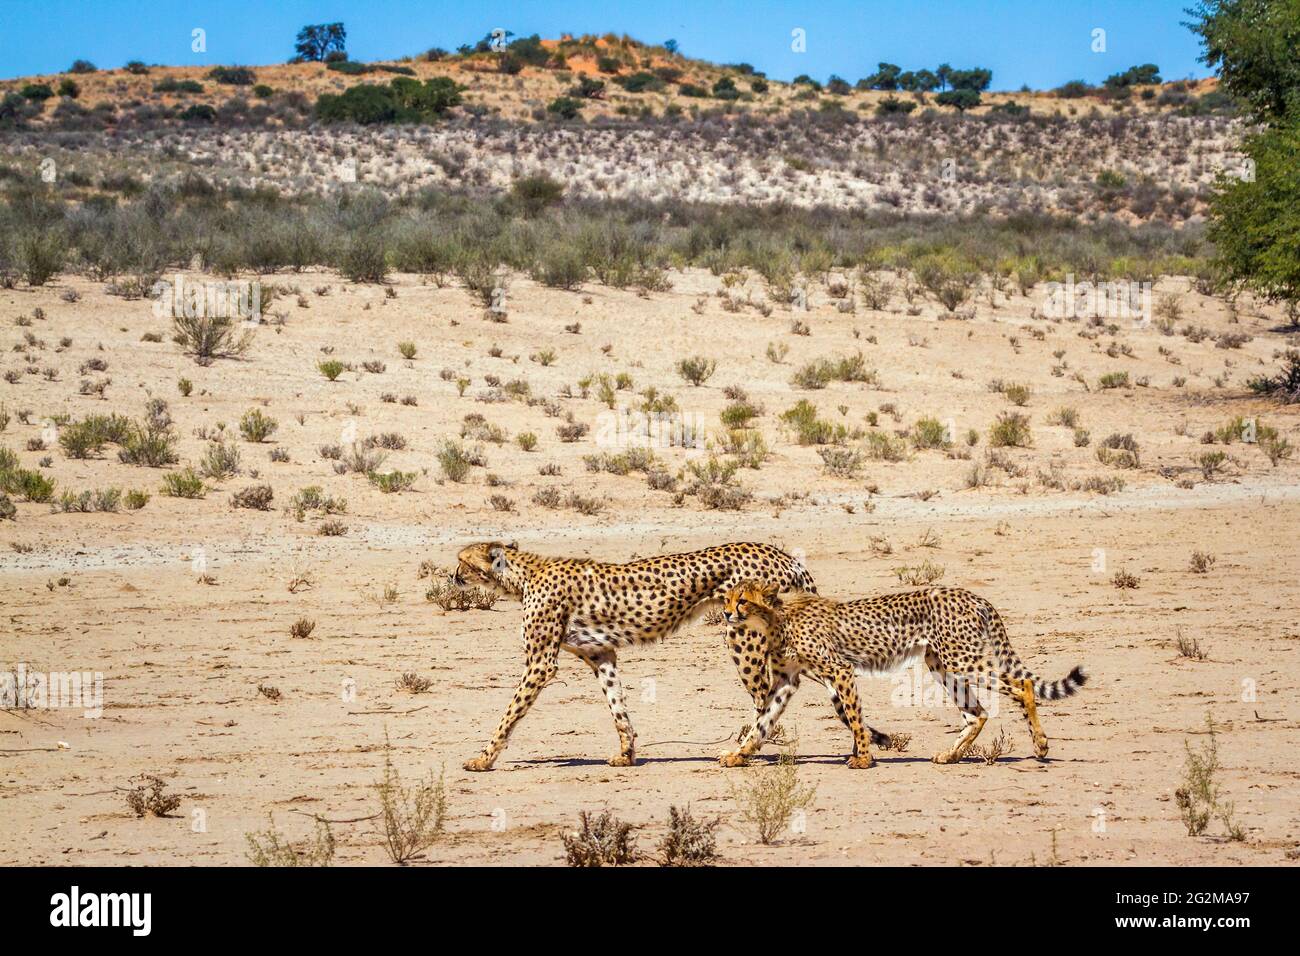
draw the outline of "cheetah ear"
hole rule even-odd
[[[765,604],[772,608],[779,608],[782,604],[779,594],[780,588],[774,585],[767,585],[762,588],[760,593],[762,594]]]
[[[507,568],[507,563],[504,551],[504,546],[496,544],[489,547],[489,556],[491,559],[491,569],[493,573],[499,575],[505,572]]]

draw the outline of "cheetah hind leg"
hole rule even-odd
[[[587,653],[581,655],[597,677],[608,704],[620,742],[620,753],[608,760],[609,766],[636,766],[635,736],[626,705],[625,696],[617,670],[615,653],[610,650],[596,653]]]
[[[1033,680],[1026,678],[1016,678],[1003,674],[998,683],[998,687],[1001,692],[1015,700],[1026,720],[1032,737],[1035,756],[1040,760],[1046,759],[1048,752],[1048,740],[1038,719]]]
[[[983,706],[976,698],[975,694],[968,681],[962,676],[936,671],[934,675],[946,689],[954,703],[961,709],[964,723],[963,729],[952,747],[948,750],[939,752],[932,758],[935,763],[942,764],[960,763],[987,722],[988,716]]]

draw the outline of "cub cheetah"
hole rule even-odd
[[[521,598],[524,610],[522,631],[527,665],[514,696],[484,752],[464,765],[467,770],[488,771],[506,744],[512,729],[556,673],[559,650],[568,651],[587,663],[601,682],[620,740],[620,754],[609,761],[614,767],[635,765],[635,739],[616,668],[616,648],[664,639],[711,604],[716,606],[728,589],[745,580],[758,580],[782,590],[815,591],[815,584],[800,560],[773,546],[753,543],[731,543],[693,552],[648,558],[621,565],[582,559],[546,557],[494,541],[469,545],[460,551],[454,580],[479,582]],[[728,642],[742,679],[755,702],[756,717],[768,700],[768,653],[760,635],[728,631]]]
[[[988,718],[971,685],[985,680],[1018,703],[1029,725],[1037,758],[1046,758],[1049,744],[1037,719],[1035,695],[1047,701],[1072,695],[1087,681],[1082,667],[1075,667],[1066,678],[1050,684],[1032,675],[1009,644],[1001,617],[987,600],[959,588],[932,588],[841,603],[813,595],[799,595],[782,602],[776,586],[748,581],[730,590],[724,599],[724,618],[733,629],[762,631],[769,645],[773,683],[763,714],[735,752],[722,755],[723,766],[739,766],[758,751],[799,685],[804,673],[832,689],[838,715],[854,735],[854,750],[847,764],[855,770],[872,766],[868,735],[861,723],[854,671],[888,671],[919,654],[962,711],[965,727],[952,747],[933,756],[937,764],[961,761]]]

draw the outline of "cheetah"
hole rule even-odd
[[[479,542],[461,549],[453,579],[459,583],[473,581],[520,598],[524,608],[523,630],[526,670],[488,746],[463,766],[470,771],[490,771],[515,726],[556,673],[561,649],[575,655],[590,667],[601,683],[620,741],[620,753],[608,762],[614,766],[635,766],[635,740],[616,666],[616,649],[661,640],[720,601],[728,589],[745,580],[759,580],[783,590],[815,591],[814,581],[799,559],[771,545],[733,542],[694,552],[658,556],[621,564],[544,556],[498,542]],[[760,634],[728,631],[728,642],[734,661],[755,705],[755,720],[769,698],[768,652]]]
[[[1000,615],[987,600],[960,588],[932,588],[843,602],[812,595],[798,595],[783,601],[777,588],[765,583],[746,582],[730,590],[724,598],[724,617],[730,628],[763,633],[771,655],[772,684],[764,711],[736,751],[721,755],[723,766],[739,766],[758,751],[798,687],[801,675],[809,676],[830,688],[839,718],[854,735],[853,753],[847,761],[850,768],[865,769],[874,763],[868,747],[872,740],[862,725],[856,687],[856,672],[886,672],[919,655],[962,712],[965,726],[952,747],[933,756],[937,764],[960,762],[986,723],[987,715],[971,685],[986,682],[1018,703],[1031,730],[1036,757],[1045,759],[1049,743],[1038,721],[1035,697],[1050,701],[1072,695],[1088,680],[1082,667],[1075,667],[1065,679],[1048,683],[1031,674],[1010,645]]]

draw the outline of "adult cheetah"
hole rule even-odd
[[[652,642],[668,636],[711,605],[716,606],[729,589],[744,580],[758,580],[784,590],[816,591],[814,581],[799,559],[769,544],[731,543],[693,552],[652,557],[623,564],[605,563],[583,559],[549,557],[497,542],[479,542],[460,550],[454,580],[479,582],[520,598],[524,609],[522,629],[526,669],[492,739],[482,753],[464,764],[465,770],[488,771],[508,741],[512,729],[557,671],[559,651],[565,650],[585,661],[599,678],[620,740],[620,753],[608,762],[615,766],[635,765],[635,740],[616,666],[616,648]],[[761,635],[728,630],[728,643],[740,674],[755,703],[756,718],[769,697],[768,654]]]
[[[961,761],[985,724],[988,715],[977,697],[977,684],[993,687],[1018,703],[1031,729],[1036,757],[1046,758],[1049,743],[1038,721],[1035,697],[1050,700],[1073,695],[1088,679],[1082,667],[1075,667],[1066,678],[1049,684],[1030,673],[1010,645],[1000,616],[987,600],[960,588],[931,588],[841,603],[814,595],[798,595],[783,602],[776,586],[748,581],[730,590],[724,599],[724,617],[731,628],[764,634],[770,650],[773,682],[764,711],[736,751],[722,755],[723,766],[739,766],[758,751],[799,685],[801,674],[810,676],[831,688],[838,715],[854,735],[854,749],[847,765],[856,769],[871,767],[870,739],[861,722],[855,680],[857,671],[890,671],[914,656],[920,656],[963,713],[964,727],[954,746],[933,756],[937,764]]]

